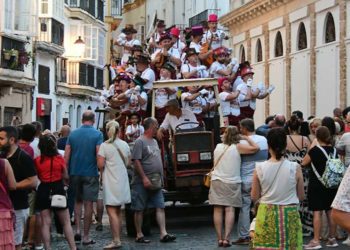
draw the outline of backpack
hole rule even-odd
[[[333,189],[338,187],[340,184],[344,175],[346,170],[345,166],[342,161],[338,158],[336,158],[336,150],[334,147],[334,151],[333,155],[328,155],[325,150],[321,147],[317,146],[323,153],[326,156],[327,160],[324,173],[320,176],[315,167],[312,163],[311,165],[313,170],[316,176],[321,183],[327,188]]]

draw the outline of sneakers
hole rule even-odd
[[[238,240],[234,241],[232,241],[232,244],[235,245],[249,245],[250,241],[249,237],[247,238],[239,238]]]
[[[331,248],[335,247],[338,247],[338,244],[335,238],[329,238],[326,244],[327,247],[333,247]]]
[[[350,237],[349,237],[344,241],[341,243],[344,245],[350,246]]]
[[[312,240],[308,243],[310,244],[304,245],[304,249],[321,249],[322,247],[320,243],[320,242]]]

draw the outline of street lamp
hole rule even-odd
[[[74,43],[75,50],[76,52],[78,57],[82,57],[84,55],[85,49],[85,45],[84,41],[80,38],[82,37],[80,35],[77,40]]]

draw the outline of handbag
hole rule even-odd
[[[221,154],[211,170],[205,175],[204,174],[203,181],[203,185],[208,188],[210,187],[211,183],[211,177],[212,173],[222,158],[223,156],[230,146],[227,146],[223,153]]]
[[[147,177],[150,181],[152,185],[150,186],[152,187],[149,187],[150,190],[155,191],[162,189],[163,186],[162,177],[160,173],[152,173],[150,174],[146,174]]]
[[[50,194],[51,204],[51,208],[66,208],[67,206],[67,199],[66,195],[58,194],[52,194],[52,175],[53,163],[53,159],[51,156],[50,178]]]

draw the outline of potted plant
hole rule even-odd
[[[10,60],[11,56],[11,50],[9,50],[3,49],[3,52],[4,60]]]
[[[19,56],[18,60],[20,64],[24,65],[28,65],[29,62],[31,58],[31,52],[28,52],[24,50],[20,50],[22,51],[19,51]]]

